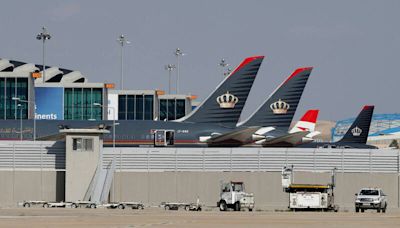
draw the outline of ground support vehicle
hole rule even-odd
[[[74,201],[76,202],[71,202],[71,208],[81,208],[81,207],[94,209],[98,207],[98,204],[94,202],[90,201]]]
[[[240,211],[247,208],[251,212],[254,208],[254,195],[251,193],[246,193],[245,191],[245,187],[243,182],[236,182],[233,181],[229,182],[222,182],[221,184],[220,199],[217,203],[217,207],[219,207],[220,211],[227,211],[229,207],[235,211]]]
[[[333,189],[330,185],[300,184],[291,184],[286,190],[289,194],[289,208],[294,211],[303,209],[310,209],[326,211],[330,210],[337,211],[338,207],[334,204],[334,200]]]
[[[370,209],[377,210],[378,213],[382,212],[385,213],[388,205],[386,196],[380,188],[362,188],[359,193],[356,193],[355,206],[355,210],[357,213],[360,211],[363,213],[365,210]]]
[[[62,202],[63,201],[59,202],[45,202],[43,205],[44,208],[49,208],[64,207],[64,208],[66,207],[70,207],[72,203],[66,202]]]
[[[293,173],[293,166],[290,167],[283,167],[282,172],[282,183],[283,191],[289,194],[289,209],[293,211],[300,210],[312,210],[333,211],[337,212],[339,208],[334,203],[334,192],[335,182],[336,168],[332,170],[331,177],[331,183],[326,185],[314,184],[292,184],[294,178]]]
[[[25,201],[18,203],[18,205],[28,208],[32,206],[39,206],[43,207],[44,204],[48,202],[46,201],[28,200],[26,201]]]
[[[144,205],[142,203],[136,202],[117,202],[113,203],[109,203],[103,204],[100,206],[103,207],[113,209],[117,208],[120,209],[130,208],[133,209],[138,209],[142,210],[144,209]]]
[[[187,211],[201,211],[202,209],[202,207],[200,203],[199,202],[195,203],[184,203],[166,202],[162,202],[160,206],[163,207],[164,207],[165,210],[177,210],[180,208],[181,208]]]

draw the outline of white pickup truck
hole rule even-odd
[[[380,188],[362,188],[359,193],[356,193],[355,206],[355,212],[360,212],[358,211],[364,212],[364,210],[369,209],[377,210],[378,214],[382,211],[384,214],[386,211],[387,205],[388,205],[386,196]]]

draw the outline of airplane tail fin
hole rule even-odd
[[[374,106],[364,106],[362,110],[357,117],[351,126],[340,141],[338,142],[355,143],[366,144],[369,132],[371,122],[374,108]]]
[[[179,122],[208,123],[220,124],[229,127],[234,127],[237,123],[248,96],[264,57],[265,56],[253,56],[245,59],[233,72],[229,74],[207,98],[194,110],[186,116],[175,121]]]
[[[278,128],[286,132],[288,131],[299,102],[310,75],[313,67],[297,68],[269,97],[248,119],[238,125],[247,126],[269,126],[273,127]]]
[[[293,133],[303,131],[315,132],[315,127],[319,112],[319,110],[308,110],[295,125],[289,132],[289,133]]]

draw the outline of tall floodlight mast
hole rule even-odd
[[[37,35],[36,38],[38,40],[42,40],[42,62],[43,66],[42,71],[43,72],[42,81],[44,84],[45,80],[45,76],[46,78],[45,71],[46,68],[45,63],[45,41],[51,39],[51,35],[50,35],[45,27],[42,27],[42,32]]]
[[[180,76],[180,57],[185,55],[180,48],[176,48],[175,52],[174,53],[175,57],[176,55],[177,61],[177,72],[176,89],[176,93],[179,94],[179,88],[180,84],[179,86]]]
[[[125,37],[122,33],[117,40],[121,47],[120,52],[120,89],[123,90],[124,88],[123,71],[123,48],[126,44],[130,44],[130,41],[127,40],[126,35]]]
[[[173,64],[167,64],[169,65],[165,65],[165,70],[169,71],[168,72],[169,79],[168,94],[171,94],[171,72],[177,67]]]

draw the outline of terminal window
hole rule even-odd
[[[22,117],[23,120],[28,118],[28,102],[21,102],[18,107],[19,102],[11,98],[17,97],[23,100],[29,100],[28,95],[28,78],[18,78],[14,77],[12,78],[0,78],[0,119],[19,119]]]
[[[154,95],[128,95],[122,94],[118,96],[118,120],[152,120],[154,116],[154,112],[153,108],[154,104]]]
[[[74,138],[73,141],[73,150],[76,151],[93,151],[93,139],[81,138]]]
[[[173,120],[178,119],[186,115],[186,103],[185,99],[160,99],[159,114],[159,120]]]
[[[101,88],[65,88],[64,93],[64,119],[69,120],[102,120],[102,107],[92,105],[95,103],[103,104],[103,92]]]

